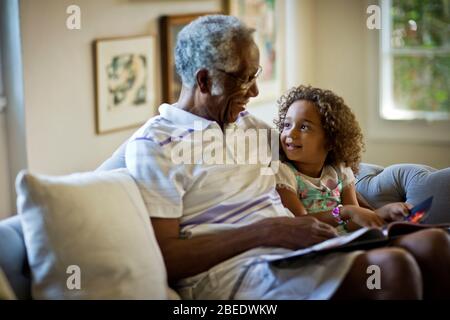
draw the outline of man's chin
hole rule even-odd
[[[234,110],[236,110],[235,113],[238,117],[240,114],[240,113],[244,112],[246,110],[245,105],[243,105],[238,107]]]
[[[241,112],[245,111],[245,108],[234,108],[232,112],[229,113],[228,123],[229,122],[230,123],[236,122],[239,117]]]
[[[239,117],[240,113],[246,110],[245,106],[247,105],[245,104],[239,103],[233,103],[233,102],[228,104],[228,110],[227,115],[228,113],[227,123],[234,123]]]

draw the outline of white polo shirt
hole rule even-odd
[[[271,127],[246,112],[242,112],[236,122],[227,126],[224,133],[216,122],[210,121],[168,104],[162,104],[159,109],[160,115],[152,118],[132,136],[127,145],[125,158],[127,167],[137,183],[151,217],[180,219],[181,236],[190,237],[238,227],[254,222],[267,217],[293,216],[282,204],[275,187],[275,176],[267,173],[270,168],[271,153],[270,146]],[[249,139],[245,139],[244,150],[228,142],[237,137],[243,137],[243,133],[258,138],[258,143],[251,143]]]

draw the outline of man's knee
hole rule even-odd
[[[398,248],[387,248],[383,249],[375,250],[367,252],[367,260],[368,264],[377,266],[380,273],[381,285],[381,290],[376,291],[372,290],[376,298],[381,299],[418,299],[422,298],[422,278],[419,266],[412,255],[405,250]]]
[[[440,229],[427,229],[403,237],[399,239],[395,244],[406,249],[412,253],[416,256],[416,258],[420,257],[424,258],[429,257],[433,257],[437,258],[441,256],[446,253],[449,254],[450,252],[450,239],[448,234],[444,231]]]

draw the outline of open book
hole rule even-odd
[[[393,222],[382,228],[361,228],[351,233],[324,241],[313,246],[287,253],[278,255],[272,255],[262,256],[263,260],[277,264],[282,264],[293,260],[299,257],[309,256],[341,251],[342,252],[358,250],[366,250],[383,246],[387,244],[392,240],[399,237],[422,229],[431,228],[440,228],[445,230],[450,233],[450,224],[440,224],[436,225],[428,224],[415,224],[407,222]]]

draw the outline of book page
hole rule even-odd
[[[310,253],[322,251],[340,247],[353,242],[373,240],[374,239],[382,239],[386,238],[380,229],[372,228],[361,228],[351,233],[337,237],[329,239],[307,248],[297,250],[286,254],[278,255],[273,256],[269,255],[263,257],[265,261],[269,261],[270,262],[275,261],[282,260],[294,257],[299,257]]]

